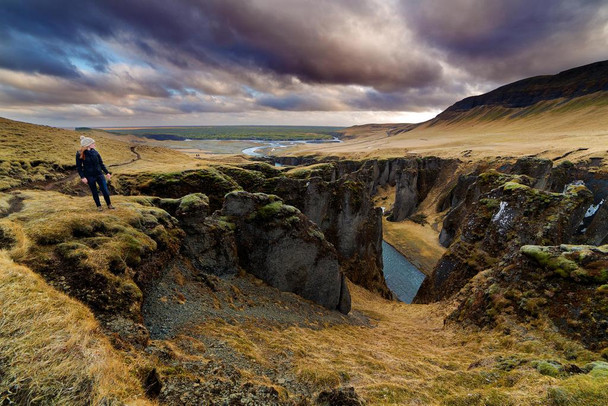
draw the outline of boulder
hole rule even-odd
[[[201,193],[193,193],[178,199],[160,199],[156,198],[155,203],[172,214],[179,220],[179,224],[186,234],[182,241],[181,250],[185,257],[190,259],[193,266],[199,271],[220,276],[238,273],[238,259],[235,236],[233,231],[234,225],[216,217],[208,216],[209,210],[209,198]]]
[[[532,187],[543,190],[547,188],[553,165],[551,160],[532,157],[522,157],[516,161],[511,170],[511,173],[525,175],[535,180]]]
[[[234,225],[239,261],[243,268],[272,286],[282,291],[292,292],[332,310],[337,309],[346,314],[350,309],[350,303],[348,289],[341,273],[337,254],[334,248],[327,240],[319,228],[296,208],[285,204],[276,196],[259,193],[239,192],[232,192],[225,196],[224,206],[219,214],[224,219]]]

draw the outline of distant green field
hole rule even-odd
[[[128,129],[102,128],[106,131],[117,134],[127,134],[160,140],[181,140],[186,139],[209,140],[328,140],[338,135],[338,131],[343,127],[296,126],[198,126],[196,127],[151,127]]]

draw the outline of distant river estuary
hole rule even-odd
[[[406,303],[411,303],[424,279],[425,275],[420,271],[395,249],[389,244],[383,241],[382,245],[383,255],[383,262],[384,266],[383,271],[388,287],[394,292],[398,299]]]

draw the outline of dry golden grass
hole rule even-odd
[[[145,198],[114,196],[113,200],[116,210],[98,212],[91,197],[75,197],[49,191],[23,191],[16,194],[22,199],[22,209],[0,220],[0,244],[3,236],[9,242],[5,247],[13,260],[27,265],[34,271],[43,273],[47,279],[67,293],[74,295],[91,307],[93,311],[117,314],[138,315],[143,293],[133,279],[135,270],[140,264],[156,255],[169,255],[176,250],[182,231],[174,226],[175,221],[168,213],[147,203]]]
[[[98,149],[104,158],[104,162],[108,161],[125,162],[130,160],[133,156],[129,148],[130,144],[115,139],[102,133],[77,132],[46,126],[42,126],[0,118],[0,160],[43,161],[54,162],[61,165],[75,165],[75,155],[80,146],[80,134],[96,139]]]
[[[339,144],[308,144],[287,150],[291,155],[305,155],[309,154],[347,156],[354,158],[377,157],[397,157],[409,154],[429,155],[473,161],[495,156],[521,156],[534,154],[544,158],[553,159],[571,151],[575,151],[566,158],[572,161],[582,160],[591,157],[607,157],[608,141],[608,93],[604,92],[575,99],[565,103],[561,100],[542,102],[525,109],[510,109],[508,115],[519,114],[516,118],[506,117],[502,108],[480,108],[465,114],[458,120],[447,122],[428,122],[412,130],[391,136],[387,133],[392,129],[406,126],[392,124],[354,127],[346,130],[347,141]],[[589,148],[583,151],[576,150],[580,148]]]
[[[109,404],[113,401],[136,405],[152,404],[144,399],[140,383],[118,353],[113,349],[89,310],[80,303],[54,290],[28,268],[13,263],[4,252],[0,251],[0,404],[88,405]]]
[[[500,330],[472,331],[442,324],[449,305],[409,305],[385,301],[354,285],[350,285],[354,311],[372,318],[372,326],[328,325],[317,329],[217,322],[208,322],[195,330],[224,340],[245,357],[271,368],[273,360],[287,360],[294,375],[320,389],[343,384],[351,385],[372,404],[391,405],[587,405],[608,403],[608,381],[587,375],[553,378],[539,374],[531,364],[533,360],[548,359],[579,365],[597,359],[596,355],[540,326],[528,329],[510,325],[511,333],[507,335]],[[141,390],[131,371],[110,347],[90,313],[84,306],[53,290],[28,269],[14,264],[4,254],[0,259],[0,372],[0,393],[4,395],[15,380],[20,380],[20,390],[12,399],[41,396],[40,402],[48,404],[88,404],[111,398],[135,402],[141,399]],[[111,253],[128,252],[129,241],[151,250],[156,242],[133,228],[136,223],[153,220],[135,198],[113,196],[117,211],[96,213],[91,197],[75,198],[51,192],[22,192],[24,209],[0,220],[0,228],[15,237],[16,244],[9,251],[13,259],[23,260],[37,248],[38,253],[62,243],[85,237],[96,248],[82,247],[93,269],[105,268]],[[587,128],[571,136],[564,126],[564,133],[541,132],[536,138],[514,126],[504,134],[491,125],[477,132],[471,131],[470,124],[463,125],[452,133],[440,128],[416,130],[387,139],[385,130],[376,128],[376,133],[338,145],[308,146],[311,151],[360,157],[373,156],[403,156],[406,151],[460,157],[464,149],[474,149],[469,159],[474,160],[489,156],[538,152],[547,157],[589,144],[591,150],[574,154],[568,160],[606,152],[606,134]],[[36,159],[49,153],[41,148],[51,137],[58,153],[54,162],[72,165],[79,135],[73,132],[19,123],[18,128],[7,132],[6,127],[16,125],[2,121],[0,159],[10,161],[26,156]],[[419,226],[409,222],[387,225],[388,238],[403,250],[410,249],[419,253],[421,268],[430,264],[442,250],[436,244],[435,218],[429,218],[430,226]],[[164,172],[208,165],[214,159],[191,159],[178,152],[137,144],[141,159],[115,168],[116,172],[145,171]],[[99,139],[98,146],[107,164],[126,163],[134,159],[130,144],[105,135],[87,134]],[[204,344],[193,341],[191,353],[179,353],[182,358],[203,361]],[[426,214],[437,201],[437,196],[433,196],[419,209]],[[0,211],[10,207],[7,195],[0,195]],[[113,235],[96,235],[112,229],[117,225],[120,241]],[[37,173],[31,166],[19,164],[26,174]],[[241,157],[232,157],[234,163],[240,163]]]
[[[206,167],[210,164],[222,162],[239,163],[246,162],[242,156],[223,156],[203,155],[198,159],[181,152],[160,146],[156,142],[149,145],[140,139],[112,134],[102,131],[91,131],[79,132],[31,124],[0,118],[0,190],[4,190],[19,187],[30,182],[48,182],[66,177],[65,168],[75,166],[75,155],[80,146],[80,134],[96,139],[96,146],[109,170],[114,173],[178,171]]]
[[[608,400],[608,381],[585,375],[556,378],[541,375],[531,364],[532,360],[552,359],[568,364],[564,354],[576,354],[578,363],[585,363],[597,356],[558,336],[515,329],[509,336],[496,331],[471,331],[452,326],[443,326],[443,320],[448,309],[446,304],[424,305],[410,305],[383,300],[363,289],[351,284],[354,311],[363,313],[372,319],[372,326],[335,325],[317,329],[297,327],[287,328],[213,322],[200,326],[198,330],[221,339],[250,359],[263,363],[276,358],[288,358],[293,366],[293,374],[320,389],[343,385],[352,386],[372,405],[536,405],[557,404],[580,405],[605,404]]]

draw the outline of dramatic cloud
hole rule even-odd
[[[178,0],[174,1],[156,0],[3,0],[0,4],[0,116],[65,125],[80,125],[92,122],[110,125],[138,121],[152,125],[170,123],[240,122],[245,119],[280,122],[310,114],[335,124],[336,120],[351,119],[359,112],[374,111],[377,117],[404,117],[403,112],[428,113],[423,119],[462,98],[526,76],[550,73],[606,58],[608,38],[608,7],[604,1],[566,0],[544,1],[451,0],[407,1],[385,0]]]

